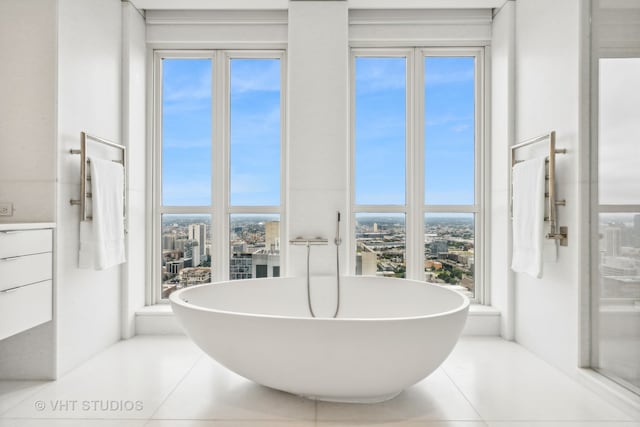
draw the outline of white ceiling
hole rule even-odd
[[[139,9],[156,10],[166,10],[170,9],[183,10],[205,9],[234,10],[252,9],[257,10],[281,10],[288,9],[289,0],[128,0]],[[500,7],[508,0],[347,0],[349,9],[424,9],[493,8]]]

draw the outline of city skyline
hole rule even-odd
[[[177,288],[211,281],[211,238],[210,215],[200,214],[166,214],[162,216],[163,268],[163,298]],[[472,298],[475,287],[473,272],[474,220],[472,213],[461,218],[459,213],[448,216],[425,216],[425,281],[453,285]],[[279,243],[281,224],[277,215],[269,214],[235,214],[230,216],[228,242],[229,248],[229,276],[230,280],[260,277],[274,277],[280,275]],[[356,271],[351,273],[398,277],[403,277],[406,269],[405,252],[404,215],[392,214],[357,214],[355,233],[356,257]],[[200,266],[195,265],[189,247],[191,229],[198,224],[207,225],[205,246],[206,250]],[[362,256],[362,250],[365,246],[372,256]],[[165,242],[171,242],[175,246],[168,247]]]

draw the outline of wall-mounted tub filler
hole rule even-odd
[[[304,245],[307,247],[306,266],[306,278],[307,302],[309,311],[312,317],[316,317],[311,300],[310,279],[310,250],[312,245],[328,245],[328,239],[317,237],[312,239],[308,239],[301,237],[297,237],[296,239],[290,240],[290,244],[295,245]],[[339,251],[339,247],[341,243],[340,232],[341,213],[337,210],[336,233],[334,240],[336,247],[336,305],[334,313],[331,317],[336,318],[340,309],[340,272]]]
[[[469,301],[465,296],[443,287],[423,282],[403,279],[359,276],[342,276],[342,302],[339,318],[324,317],[312,318],[302,302],[305,297],[304,277],[239,280],[184,288],[169,295],[173,311],[193,341],[214,359],[236,373],[265,386],[319,400],[366,403],[385,401],[429,375],[443,362],[455,345],[467,318]],[[317,292],[315,303],[317,312],[333,312],[333,277],[313,277]]]

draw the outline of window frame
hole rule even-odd
[[[351,243],[349,250],[348,271],[355,275],[356,263],[356,235],[355,231],[356,215],[362,213],[396,213],[405,215],[405,246],[406,278],[424,281],[424,240],[424,218],[427,213],[469,213],[474,215],[474,248],[475,268],[474,275],[475,285],[473,303],[488,303],[485,262],[488,248],[485,219],[483,208],[486,204],[485,178],[486,162],[485,149],[488,97],[486,93],[487,79],[486,48],[481,46],[459,47],[419,47],[394,47],[384,48],[354,47],[350,49],[350,200],[350,220],[353,225],[350,230]],[[462,57],[474,57],[475,76],[474,91],[474,120],[475,124],[474,159],[474,203],[466,205],[427,205],[425,201],[425,139],[424,130],[425,102],[424,61],[426,57]],[[356,58],[364,57],[406,57],[405,180],[405,205],[391,204],[357,204],[355,191],[356,177],[356,137],[355,132],[356,102]]]
[[[287,72],[286,51],[282,49],[202,49],[192,50],[158,49],[153,51],[152,79],[153,85],[152,137],[150,158],[152,159],[151,186],[152,225],[151,252],[151,286],[149,298],[152,304],[167,304],[169,299],[162,299],[161,261],[162,247],[162,214],[207,214],[211,216],[210,232],[212,236],[212,246],[211,265],[218,267],[212,269],[211,282],[229,280],[230,254],[229,242],[231,214],[278,214],[280,219],[280,240],[284,241],[286,206],[286,156],[287,152],[286,123],[286,90]],[[230,85],[231,81],[230,64],[233,59],[278,59],[280,63],[280,199],[279,205],[230,205],[230,195],[231,140],[230,135]],[[162,150],[163,146],[162,123],[162,109],[163,59],[210,59],[212,63],[211,90],[212,109],[211,156],[211,204],[207,206],[163,206],[162,193]],[[281,267],[286,257],[287,245],[281,245],[280,252]]]
[[[637,388],[616,374],[600,368],[600,350],[601,346],[600,327],[600,299],[602,276],[600,255],[601,229],[600,218],[602,214],[636,214],[640,212],[640,204],[634,203],[619,204],[605,203],[600,203],[600,148],[602,144],[600,138],[600,78],[601,60],[612,59],[619,59],[640,58],[640,49],[632,49],[602,48],[594,56],[590,66],[591,78],[590,86],[591,90],[590,139],[588,159],[590,172],[590,198],[588,202],[587,227],[585,234],[589,236],[588,258],[590,266],[587,270],[589,284],[584,291],[587,296],[588,301],[584,325],[581,332],[585,343],[581,350],[581,360],[585,366],[591,367],[597,372],[612,381],[636,393]]]

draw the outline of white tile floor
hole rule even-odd
[[[201,427],[261,427],[276,426],[293,427],[367,425],[415,427],[481,427],[545,427],[556,426],[569,427],[640,426],[640,413],[604,399],[538,358],[519,345],[496,338],[463,337],[442,367],[429,377],[390,401],[372,405],[342,404],[316,402],[260,386],[230,372],[206,356],[184,336],[140,336],[113,346],[55,382],[0,382],[0,426],[30,426]]]

